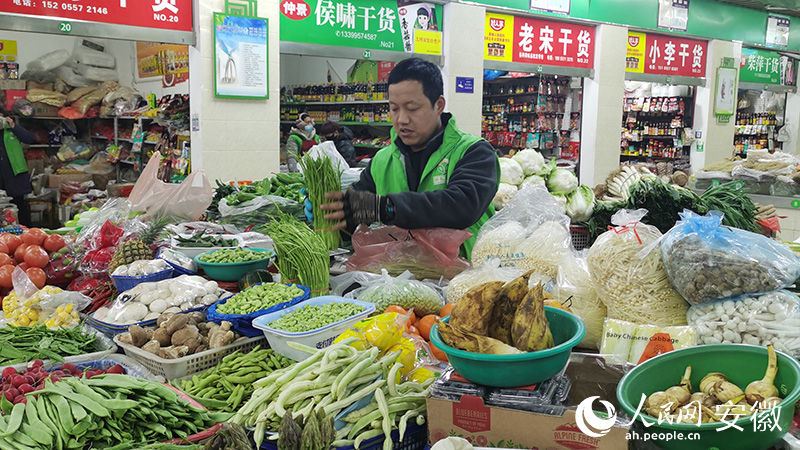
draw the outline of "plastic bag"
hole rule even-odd
[[[375,228],[359,225],[352,237],[354,253],[346,262],[347,271],[359,270],[378,273],[384,268],[392,275],[398,275],[409,269],[419,278],[438,278],[442,276],[449,279],[471,266],[466,259],[459,257],[460,247],[472,234],[468,231],[443,228],[431,228],[407,230],[394,226],[379,226]]]
[[[585,348],[598,349],[601,341],[603,326],[607,313],[607,309],[604,303],[600,300],[589,273],[587,261],[588,250],[575,255],[569,255],[562,263],[556,279],[556,283],[551,292],[555,300],[570,307],[573,312],[582,319],[586,327],[586,333],[579,346]]]
[[[56,75],[49,71],[34,70],[28,69],[20,75],[20,79],[33,81],[40,84],[54,83],[57,79]]]
[[[338,151],[333,141],[326,141],[314,146],[305,154],[314,159],[318,159],[322,156],[326,156],[329,157],[334,169],[340,173],[341,173],[349,169],[349,166]],[[298,164],[298,168],[301,174],[303,171],[302,165]]]
[[[451,280],[445,290],[447,303],[454,303],[460,300],[466,292],[474,287],[488,282],[497,281],[509,282],[524,274],[524,270],[512,267],[500,267],[500,259],[493,259],[480,266],[463,271]]]
[[[70,58],[70,54],[67,50],[59,49],[39,57],[31,61],[27,65],[27,69],[38,71],[50,71],[64,64]]]
[[[373,283],[382,278],[382,275],[369,272],[357,271],[352,271],[336,276],[330,278],[330,283],[331,289],[330,294],[337,296],[344,296],[352,291]]]
[[[141,283],[129,290],[122,293],[112,302],[110,307],[103,307],[94,312],[91,316],[94,320],[116,325],[128,325],[144,321],[155,320],[161,313],[170,312],[177,313],[184,312],[211,305],[227,293],[221,290],[216,281],[209,281],[201,277],[192,275],[183,275],[179,277],[161,281]]]
[[[143,210],[150,214],[160,212],[182,220],[196,220],[200,218],[211,203],[213,196],[213,190],[203,170],[194,171],[180,184],[163,183],[156,177],[161,160],[161,153],[155,151],[132,191],[129,198],[133,209],[139,211]]]
[[[271,222],[272,217],[277,217],[279,210],[285,213],[290,214],[299,220],[305,221],[305,216],[303,212],[303,205],[293,200],[278,196],[266,195],[257,197],[252,200],[246,201],[234,206],[229,206],[226,198],[224,198],[219,202],[218,207],[221,218],[219,222],[233,224],[238,230],[243,230],[254,224],[265,224]]]
[[[55,91],[39,89],[29,89],[26,95],[26,99],[32,102],[38,102],[57,107],[60,107],[64,105],[66,99],[65,95]]]
[[[603,335],[599,350],[602,355],[614,355],[619,361],[639,364],[651,358],[670,351],[695,346],[697,335],[695,329],[689,326],[678,326],[660,327],[648,324],[638,324],[622,320],[606,319],[603,326]]]
[[[39,324],[43,324],[49,327],[73,327],[79,323],[78,311],[87,306],[91,303],[91,299],[77,292],[65,291],[55,286],[45,286],[42,290],[37,289],[23,270],[17,266],[12,273],[14,289],[8,296],[3,299],[3,307],[5,323],[15,326],[31,326]]]
[[[385,311],[389,306],[396,305],[406,309],[413,309],[419,318],[429,314],[438,314],[444,305],[444,301],[434,288],[425,282],[414,280],[414,275],[410,272],[406,271],[397,277],[393,278],[384,270],[379,278],[364,282],[361,289],[353,291],[348,295],[359,300],[374,303],[377,311]]]
[[[785,245],[761,235],[739,229],[722,226],[723,215],[716,210],[702,216],[687,210],[680,214],[681,220],[666,234],[661,242],[664,266],[671,282],[690,304],[699,304],[708,301],[736,296],[748,293],[769,292],[789,286],[800,276],[800,259]]]
[[[730,343],[763,346],[773,343],[775,350],[786,352],[796,358],[800,356],[800,298],[792,292],[782,290],[760,295],[746,295],[724,300],[696,305],[689,308],[686,321],[698,331],[698,344],[709,344]]]
[[[86,87],[95,85],[96,83],[91,81],[80,75],[76,73],[74,69],[68,66],[62,65],[53,71],[57,77],[61,79],[65,82],[70,86],[78,88],[82,87]]]
[[[118,227],[114,223],[119,223],[128,218],[131,211],[130,202],[125,198],[114,198],[107,201],[99,210],[93,211],[88,211],[81,213],[80,223],[86,221],[82,227],[76,239],[77,246],[87,246],[91,249],[96,249],[116,245],[118,240],[122,235],[122,230],[119,229],[119,235],[107,237],[106,234]]]
[[[607,307],[609,318],[662,326],[685,325],[688,306],[681,296],[671,285],[661,261],[660,249],[656,243],[662,236],[658,228],[639,222],[648,212],[643,209],[637,210],[620,210],[612,216],[612,222],[616,227],[600,235],[589,251],[587,262],[590,274],[600,298]]]
[[[95,90],[90,93],[85,95],[73,103],[72,106],[81,113],[85,115],[90,108],[101,103],[104,97],[109,93],[119,88],[118,84],[112,81],[108,81],[100,84]]]
[[[96,89],[93,87],[83,87],[79,88],[76,88],[72,90],[67,94],[65,104],[69,105],[70,104],[76,101],[80,98],[94,91]]]
[[[564,208],[547,190],[545,186],[533,185],[520,190],[504,208],[484,224],[479,233],[472,254],[472,261],[477,267],[494,258],[501,260],[501,266],[516,267],[525,271],[534,269],[539,273],[555,278],[560,262],[571,250],[570,220],[564,213]]]
[[[57,157],[60,161],[69,162],[81,159],[88,159],[91,155],[92,149],[86,142],[78,140],[71,136],[66,136],[62,138],[62,143],[58,151]]]
[[[85,77],[85,78],[93,81],[108,82],[112,81],[114,82],[119,81],[119,73],[114,69],[102,68],[79,63],[77,69],[78,73]]]

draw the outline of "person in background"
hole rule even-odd
[[[337,150],[345,160],[349,167],[353,168],[357,166],[354,144],[353,146],[352,140],[354,136],[352,131],[348,128],[332,121],[327,121],[320,127],[320,134],[327,140],[332,141],[335,145]]]
[[[5,117],[0,112],[0,133],[4,137],[0,141],[0,190],[4,190],[18,208],[18,217],[20,225],[31,226],[31,220],[30,211],[24,197],[33,190],[24,154],[20,142],[30,144],[34,142],[35,137],[32,133],[18,124],[10,117]]]
[[[320,139],[316,132],[314,125],[314,121],[308,113],[302,112],[292,129],[286,143],[287,163],[289,172],[298,172],[297,162],[296,157],[301,157],[312,147],[320,143]]]
[[[462,257],[470,258],[475,239],[482,225],[494,215],[492,201],[499,185],[500,170],[498,157],[490,143],[481,138],[459,130],[452,115],[444,112],[443,82],[440,70],[436,65],[418,58],[409,58],[398,63],[388,76],[388,95],[392,128],[390,145],[378,151],[358,180],[345,192],[329,192],[324,195],[332,202],[322,204],[321,209],[328,211],[324,219],[340,221],[333,228],[352,231],[360,224],[368,225],[378,222],[407,229],[438,227],[468,230],[474,235],[461,246]]]

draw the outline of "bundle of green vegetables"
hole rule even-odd
[[[329,290],[330,269],[329,271],[330,255],[327,246],[319,234],[310,229],[307,225],[288,214],[278,211],[278,217],[273,219],[263,228],[274,242],[278,260],[275,264],[279,270],[282,282],[289,283],[297,282],[310,288],[312,297],[323,295]]]
[[[54,361],[63,362],[65,356],[72,356],[94,352],[98,350],[95,336],[84,332],[81,327],[56,329],[51,329],[39,324],[39,326],[25,327],[8,326],[0,328],[0,365],[10,365],[40,359],[49,359]]]
[[[229,206],[234,206],[254,199],[259,196],[271,195],[283,197],[298,202],[302,202],[304,197],[301,192],[305,182],[304,175],[300,173],[279,173],[271,178],[264,178],[263,180],[243,186],[239,189],[229,193],[224,197]],[[221,188],[217,188],[219,193]]]
[[[341,173],[334,168],[330,158],[324,154],[316,158],[310,154],[306,154],[299,161],[306,179],[308,194],[313,210],[313,228],[320,236],[326,245],[328,250],[334,250],[338,248],[340,243],[340,231],[332,228],[339,221],[324,219],[325,211],[321,210],[321,205],[328,202],[325,198],[325,193],[341,191]]]
[[[700,196],[688,189],[666,183],[658,177],[645,175],[624,186],[627,194],[626,200],[611,202],[598,202],[588,223],[591,241],[608,229],[612,225],[610,217],[620,209],[636,209],[643,208],[649,211],[641,222],[656,226],[663,234],[670,230],[680,218],[678,214],[687,209],[699,214],[705,214],[711,210],[721,211],[724,215],[723,224],[729,226],[755,232],[761,229],[756,223],[755,213],[757,209],[745,192],[736,188],[736,182],[729,182],[711,188]]]

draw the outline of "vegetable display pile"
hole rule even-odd
[[[252,286],[236,294],[217,306],[217,312],[224,314],[247,314],[287,302],[303,294],[303,291],[295,285],[287,285],[279,283],[263,283],[261,284]]]
[[[702,378],[699,384],[699,392],[692,392],[691,378],[692,366],[687,366],[683,376],[678,384],[663,391],[658,391],[648,396],[644,404],[644,412],[653,417],[683,423],[694,424],[718,422],[730,423],[740,418],[749,416],[778,406],[782,401],[774,382],[778,370],[777,356],[772,346],[768,346],[768,363],[764,378],[749,383],[744,391],[738,386],[730,382],[724,374],[716,372],[709,373]]]
[[[212,414],[192,406],[170,388],[161,384],[119,374],[102,374],[89,379],[65,378],[57,383],[47,382],[44,389],[28,394],[26,403],[19,403],[12,406],[8,401],[1,404],[6,415],[0,418],[0,426],[4,431],[0,436],[0,444],[5,448],[45,449],[86,448],[104,444],[108,446],[133,442],[143,444],[177,438],[183,438],[202,431],[227,418],[228,414]]]
[[[271,349],[261,349],[258,347],[247,353],[236,352],[224,357],[221,363],[211,369],[200,374],[193,375],[190,379],[184,379],[176,382],[177,387],[210,409],[234,412],[245,402],[249,400],[254,390],[253,382],[263,378],[267,376],[276,370],[291,366],[295,362],[273,352]]]
[[[298,202],[302,202],[304,197],[301,191],[305,183],[304,175],[299,173],[280,173],[271,178],[267,178],[252,184],[241,186],[238,190],[234,189],[223,197],[229,206],[234,206],[254,199],[259,196],[271,195],[283,197]],[[229,191],[227,188],[223,191]]]
[[[78,309],[74,303],[68,301],[71,296],[78,295],[53,286],[45,286],[28,299],[20,298],[14,290],[3,299],[2,305],[5,318],[14,326],[26,326],[45,325],[52,328],[57,327],[73,327],[79,323]],[[62,301],[58,302],[59,306],[43,310],[41,305],[46,303],[55,296],[64,296]],[[82,297],[75,300],[82,301]]]
[[[174,359],[198,353],[206,350],[219,348],[231,344],[238,337],[235,332],[231,330],[231,323],[223,320],[221,324],[207,321],[204,313],[198,311],[185,314],[165,313],[160,315],[157,320],[157,327],[143,328],[136,324],[130,326],[129,331],[120,335],[118,340],[122,343],[134,346],[165,359]]]
[[[378,311],[384,310],[390,306],[396,305],[406,309],[413,308],[416,314],[420,316],[437,313],[442,307],[444,303],[440,295],[430,286],[418,280],[407,279],[402,275],[396,278],[389,277],[388,273],[384,273],[382,283],[377,283],[366,288],[357,293],[357,300],[374,303]]]
[[[294,333],[310,331],[341,321],[358,314],[366,310],[363,306],[345,302],[340,303],[331,303],[323,305],[311,305],[305,306],[285,315],[267,325],[271,328]]]
[[[38,359],[48,359],[60,362],[64,361],[63,357],[91,353],[97,351],[96,337],[86,333],[79,328],[70,329],[66,328],[58,329],[50,329],[42,325],[31,327],[19,327],[9,326],[0,328],[0,365],[11,365]]]
[[[724,215],[722,224],[757,233],[761,233],[761,228],[756,222],[756,212],[758,209],[743,189],[736,189],[737,182],[729,182],[712,187],[707,190],[700,196],[709,211],[714,210],[721,211]]]
[[[202,262],[218,264],[228,264],[248,262],[264,259],[269,257],[268,253],[255,251],[242,248],[237,248],[235,249],[222,249],[213,251],[213,252],[201,254],[198,258]]]
[[[299,160],[305,177],[309,198],[313,208],[313,228],[318,233],[329,250],[334,250],[338,248],[340,243],[340,232],[332,228],[339,220],[328,220],[324,218],[326,211],[321,210],[321,204],[329,202],[325,198],[325,192],[338,192],[341,188],[341,173],[332,166],[331,159],[326,155],[314,159],[311,154],[307,154]]]
[[[282,419],[289,413],[296,419],[300,416],[309,417],[319,410],[323,411],[326,420],[335,416],[354,402],[373,393],[375,397],[372,404],[347,416],[348,425],[337,432],[334,446],[354,445],[358,447],[363,440],[381,435],[388,436],[396,425],[403,433],[407,421],[415,417],[424,424],[425,400],[432,379],[422,384],[414,382],[397,383],[397,375],[403,364],[395,363],[400,355],[398,350],[379,358],[379,348],[360,351],[350,346],[358,338],[349,338],[320,351],[290,342],[291,347],[312,355],[293,366],[279,370],[254,383],[256,389],[251,398],[230,421],[246,426],[255,426],[254,438],[257,446],[264,440],[264,431],[276,431],[284,441],[291,436],[281,427]],[[391,448],[391,438],[387,438],[384,448]],[[325,448],[317,446],[295,447],[290,448]],[[406,411],[402,416],[397,416],[400,411]]]
[[[67,245],[60,235],[48,235],[44,230],[37,228],[32,228],[27,230],[20,236],[8,233],[0,234],[0,292],[8,292],[4,290],[13,288],[12,273],[16,266],[22,267],[36,287],[40,289],[45,286],[47,279],[46,273],[55,271],[49,269],[52,254],[54,259],[58,261],[61,257],[59,251]]]
[[[320,236],[305,224],[286,214],[279,212],[279,220],[274,220],[265,226],[266,232],[273,240],[278,258],[276,265],[279,269],[282,280],[286,282],[298,282],[310,289],[312,298],[323,294],[329,289],[330,269],[330,253],[325,243]]]
[[[498,354],[515,354],[545,350],[554,346],[554,342],[545,313],[544,301],[553,297],[544,291],[541,284],[529,289],[528,284],[532,272],[528,272],[508,283],[497,281],[483,284],[469,290],[456,304],[451,313],[448,324],[437,319],[438,329],[444,342],[449,346],[475,353]]]
[[[124,374],[126,370],[119,364],[102,368],[87,368],[83,370],[78,368],[73,363],[65,363],[61,366],[49,372],[44,368],[43,360],[38,359],[30,362],[28,366],[22,372],[18,372],[12,367],[6,367],[2,373],[2,383],[1,387],[2,395],[13,404],[26,402],[26,394],[44,389],[46,381],[55,383],[66,377],[89,378],[105,373]]]
[[[238,244],[238,240],[231,238],[226,238],[222,236],[215,236],[209,235],[203,232],[198,232],[188,237],[176,236],[175,240],[177,247],[188,248],[200,248],[223,247],[236,247]]]

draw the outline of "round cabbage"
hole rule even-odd
[[[500,167],[501,171],[500,182],[516,186],[522,183],[524,179],[524,173],[521,165],[516,161],[510,158],[499,158]]]
[[[510,200],[514,198],[518,190],[517,186],[501,182],[499,186],[495,196],[493,200],[493,204],[498,210],[505,206]]]
[[[545,164],[544,157],[538,151],[528,148],[518,152],[511,158],[520,164],[523,170],[525,176],[544,174]]]

